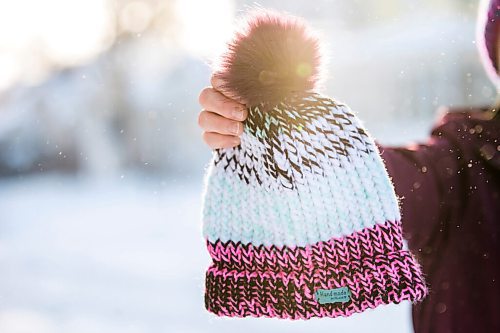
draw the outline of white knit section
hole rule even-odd
[[[275,165],[286,174],[286,178],[277,178],[263,171],[266,149],[271,147],[265,139],[263,144],[259,139],[245,131],[241,139],[241,149],[224,149],[226,159],[232,161],[233,157],[246,168],[239,169],[231,162],[227,168],[222,163],[209,167],[203,211],[204,234],[212,243],[217,240],[269,245],[305,246],[349,234],[377,224],[401,219],[394,190],[373,140],[365,135],[360,141],[354,135],[361,126],[346,105],[332,109],[332,113],[349,115],[348,120],[341,123],[342,131],[322,117],[311,120],[308,124],[311,134],[304,130],[293,130],[291,136],[280,134],[273,152]],[[344,148],[349,152],[348,156],[334,153],[343,140],[353,146]],[[286,179],[293,179],[294,189],[285,188]],[[258,171],[258,178],[250,173],[253,167]],[[239,177],[238,172],[244,174],[248,183]],[[306,160],[312,163],[310,167],[306,166]],[[299,166],[299,171],[293,165]]]
[[[204,235],[211,241],[219,240],[268,245],[303,246],[349,234],[388,220],[399,220],[399,211],[393,191],[382,165],[374,159],[361,161],[358,157],[351,166],[347,165],[328,168],[328,173],[325,178],[308,174],[307,184],[300,185],[296,190],[288,190],[282,187],[267,188],[255,183],[247,185],[234,174],[228,173],[216,167],[211,169],[204,204]],[[379,179],[383,179],[388,186],[382,185]]]

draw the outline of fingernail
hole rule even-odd
[[[236,135],[240,134],[239,133],[239,128],[240,124],[238,123],[233,123],[230,127],[231,134],[232,133]]]
[[[242,108],[237,107],[233,110],[232,114],[233,118],[237,120],[243,120],[244,116],[244,112]]]

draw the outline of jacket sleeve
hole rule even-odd
[[[446,138],[438,136],[432,136],[426,144],[403,147],[387,147],[379,146],[380,151],[400,202],[404,235],[408,242],[410,249],[425,253],[431,250],[428,246],[444,227],[443,223],[448,219],[442,215],[447,213],[446,207],[449,195],[453,190],[453,176],[457,170],[457,155]]]

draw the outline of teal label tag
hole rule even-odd
[[[348,287],[339,287],[341,288],[329,289],[320,289],[316,290],[315,295],[316,299],[320,304],[339,303],[344,303],[350,300],[351,293]]]

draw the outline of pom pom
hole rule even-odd
[[[250,107],[263,103],[272,107],[295,92],[302,92],[314,89],[319,79],[321,58],[320,45],[319,40],[305,24],[302,20],[296,17],[277,13],[266,10],[258,10],[250,14],[244,19],[242,28],[237,31],[227,50],[221,57],[219,67],[214,73],[214,77],[221,83],[220,90]]]

